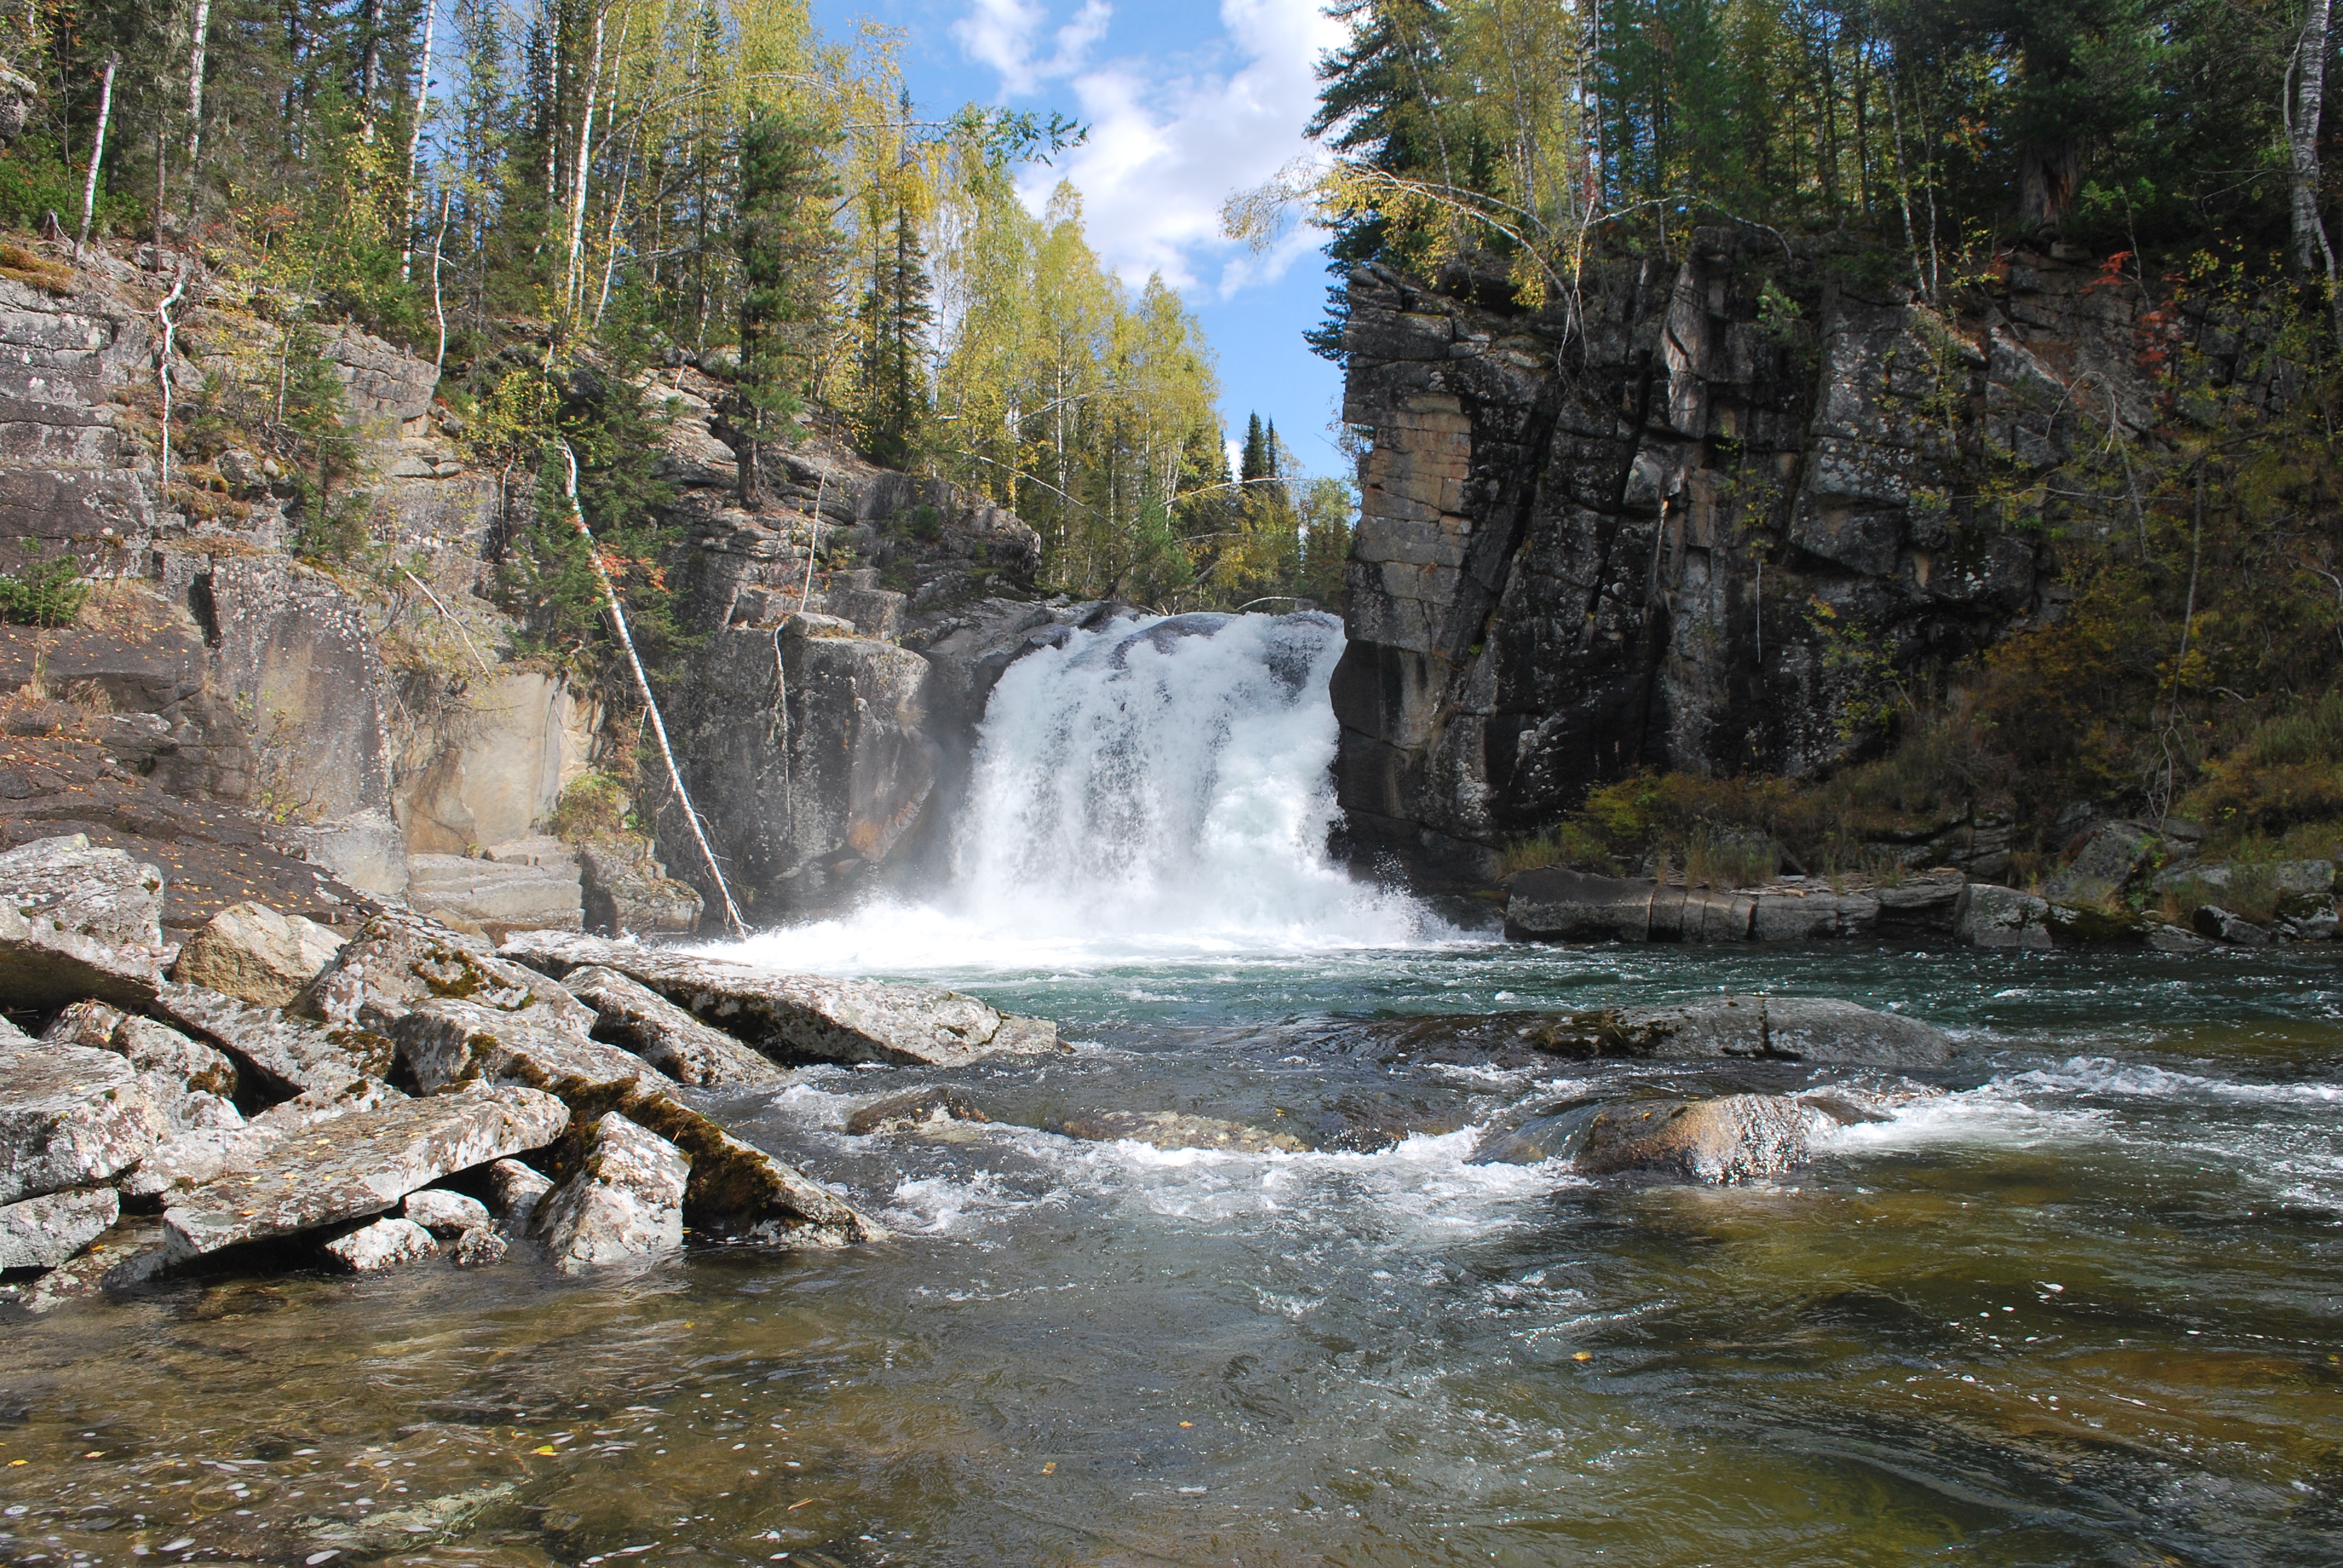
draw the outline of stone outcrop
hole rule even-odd
[[[635,1053],[669,1077],[686,1085],[736,1091],[778,1091],[789,1081],[787,1074],[732,1036],[706,1024],[650,989],[613,970],[592,966],[568,971],[561,981],[567,990],[598,1012],[593,1036]]]
[[[608,937],[686,935],[699,929],[705,903],[696,889],[669,876],[664,863],[628,847],[589,841],[578,847],[584,929]]]
[[[327,1243],[323,1251],[337,1264],[353,1272],[375,1272],[427,1260],[437,1255],[437,1246],[429,1231],[404,1218],[388,1218],[370,1222]]]
[[[583,922],[583,902],[578,864],[573,857],[540,850],[532,846],[500,857],[494,851],[485,858],[431,854],[409,855],[407,899],[415,909],[436,919],[482,930],[496,938],[521,930],[580,930]]]
[[[1001,1013],[982,1002],[952,991],[828,977],[782,974],[746,965],[629,944],[542,932],[518,935],[500,950],[509,958],[557,975],[589,966],[606,968],[638,980],[708,1022],[735,1033],[774,1061],[882,1062],[907,1065],[955,1066],[988,1054],[1030,1054],[1059,1049],[1054,1024]]]
[[[186,940],[173,966],[172,978],[180,983],[202,987],[262,1007],[279,1007],[290,1002],[315,980],[347,939],[300,916],[286,916],[262,904],[246,901],[221,911]]]
[[[289,1010],[330,1022],[383,1027],[417,1002],[436,998],[458,998],[514,1013],[536,1012],[581,1034],[592,1026],[595,1015],[544,973],[498,958],[486,941],[415,916],[386,913],[367,921]]]
[[[681,1249],[684,1237],[684,1202],[691,1162],[679,1149],[619,1114],[605,1114],[592,1130],[576,1169],[538,1204],[532,1226],[558,1266],[570,1272],[601,1265],[642,1261]]]
[[[112,1189],[59,1192],[0,1206],[0,1269],[53,1269],[75,1257],[114,1225],[119,1215],[119,1197]]]
[[[174,1260],[182,1261],[242,1243],[285,1236],[397,1209],[407,1194],[450,1174],[552,1142],[568,1124],[568,1110],[551,1095],[518,1086],[480,1086],[451,1093],[407,1100],[344,1119],[329,1138],[283,1141],[251,1170],[225,1175],[182,1196],[165,1211],[165,1243]]]
[[[135,1165],[170,1131],[161,1092],[121,1055],[86,1048],[18,1041],[0,1043],[0,1204],[103,1181]]]
[[[1509,883],[1505,929],[1516,939],[1539,940],[1727,943],[1948,934],[1957,926],[1967,883],[1958,872],[1930,873],[1891,884],[1857,884],[1839,890],[1820,880],[1779,881],[1754,888],[1715,889],[1557,869],[1522,872]]]
[[[1553,1014],[1520,1014],[1514,1036],[1545,1054],[1573,1059],[1628,1058],[1676,1060],[1715,1059],[1770,1060],[1906,1070],[1941,1067],[1950,1057],[1950,1041],[1941,1030],[1918,1020],[1832,999],[1728,995],[1674,1004]]]
[[[85,835],[75,834],[35,841],[0,854],[0,894],[26,920],[114,947],[139,951],[152,959],[161,952],[164,877],[157,868],[137,862],[121,849],[93,846]]]
[[[1474,884],[1493,879],[1500,844],[1558,821],[1594,786],[1644,769],[1808,778],[1862,756],[1880,740],[1883,681],[1916,682],[2053,613],[2058,593],[2046,537],[1965,482],[1969,454],[1986,441],[2037,474],[2107,431],[2072,416],[2081,393],[2127,437],[2149,423],[2154,401],[2134,351],[2139,291],[2097,288],[2095,273],[2019,253],[1976,317],[1945,318],[1897,289],[1826,278],[1812,243],[1723,226],[1695,230],[1682,259],[1614,257],[1590,265],[1577,299],[1583,324],[1472,303],[1466,279],[1443,291],[1376,266],[1350,275],[1344,419],[1373,433],[1348,586],[1348,646],[1332,689],[1342,733],[1336,779],[1354,847],[1396,853],[1423,872]],[[1939,832],[1924,860],[1991,877],[2006,868],[2006,823],[1982,803]]]
[[[377,1081],[387,1076],[393,1058],[389,1042],[382,1036],[349,1023],[327,1023],[287,1015],[283,1010],[255,1007],[203,988],[173,984],[161,985],[152,1006],[180,1027],[212,1041],[243,1070],[280,1094],[347,1095],[353,1085]]]
[[[564,789],[587,773],[593,755],[599,709],[556,675],[524,668],[501,670],[469,686],[435,725],[417,727],[403,739],[396,789],[396,811],[407,851],[422,855],[464,855],[528,837],[551,811]]]

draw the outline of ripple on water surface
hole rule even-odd
[[[1362,953],[1271,952],[920,971],[1067,1022],[1080,1049],[1042,1064],[811,1071],[747,1119],[749,1133],[885,1212],[898,1240],[840,1253],[705,1252],[643,1273],[569,1284],[521,1260],[497,1271],[180,1282],[128,1303],[0,1326],[0,1557],[15,1563],[181,1559],[578,1565],[624,1562],[1470,1563],[2328,1563],[2343,1559],[2343,1183],[2334,1132],[2343,1052],[2328,967],[2281,955],[2227,961],[1828,950],[1740,953],[1509,948],[1447,939]],[[1724,989],[1838,994],[1943,1021],[1960,1044],[1943,1097],[1828,1139],[1815,1164],[1783,1181],[1725,1190],[1585,1182],[1554,1168],[1472,1165],[1481,1128],[1655,1065],[1403,1060],[1345,1020],[1638,1002]],[[1173,1111],[1379,1147],[1260,1155],[1075,1142],[1031,1127],[1097,1109]],[[940,1080],[999,1114],[996,1123],[873,1140],[844,1133],[853,1107]]]

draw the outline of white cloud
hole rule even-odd
[[[1001,70],[1004,93],[1014,95],[1047,75],[1071,75],[1081,118],[1091,126],[1090,140],[1055,167],[1032,169],[1023,193],[1037,210],[1061,176],[1082,193],[1089,239],[1106,264],[1133,286],[1155,271],[1183,291],[1201,288],[1222,297],[1278,277],[1316,245],[1318,236],[1300,229],[1263,256],[1254,256],[1220,236],[1220,208],[1230,193],[1259,185],[1311,147],[1302,134],[1316,102],[1315,62],[1344,38],[1343,25],[1322,14],[1323,0],[1221,0],[1220,35],[1175,70],[1164,59],[1109,59],[1089,69],[1059,65],[1082,56],[1104,27],[1106,7],[1093,0],[1056,34],[1056,59],[1037,65],[1031,56],[1045,18],[1038,0],[974,0],[970,13],[954,30],[971,55]]]
[[[1003,97],[1029,94],[1041,81],[1071,75],[1082,66],[1091,46],[1104,35],[1112,12],[1106,0],[1086,0],[1078,14],[1055,31],[1055,54],[1047,60],[1035,61],[1033,52],[1047,15],[1039,0],[973,0],[969,15],[953,24],[950,31],[971,58],[991,66],[1001,74]]]

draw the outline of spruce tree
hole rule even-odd
[[[733,236],[743,276],[739,307],[739,366],[736,387],[739,497],[742,507],[755,509],[762,501],[759,447],[777,436],[782,421],[803,407],[823,315],[834,245],[826,208],[836,194],[818,129],[804,119],[761,108],[753,113],[739,142],[739,202]]]

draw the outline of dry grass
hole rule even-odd
[[[39,288],[57,297],[68,297],[78,291],[78,276],[70,266],[44,257],[16,244],[0,244],[0,276]]]

